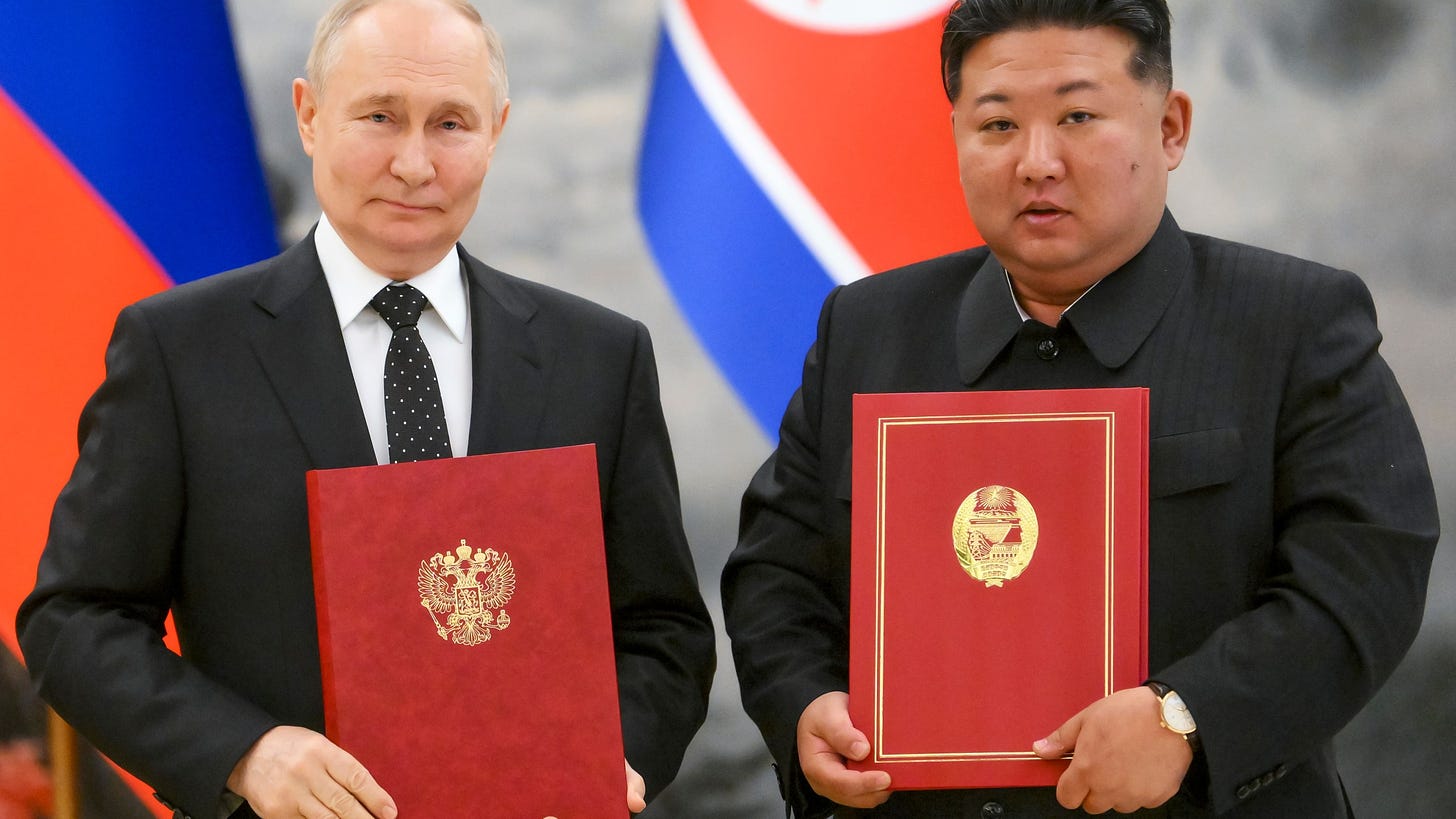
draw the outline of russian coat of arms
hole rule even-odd
[[[1013,488],[997,485],[979,488],[966,497],[956,512],[952,527],[952,540],[959,563],[966,574],[990,587],[998,587],[1020,576],[1032,560],[1037,543],[1039,527],[1035,510],[1025,496]]]
[[[502,554],[491,548],[474,550],[462,539],[459,546],[451,552],[437,553],[420,564],[418,582],[422,605],[429,613],[441,638],[462,645],[472,646],[490,640],[492,631],[506,629],[512,621],[504,608],[515,592],[515,571],[508,554]]]

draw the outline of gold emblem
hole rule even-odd
[[[1038,537],[1037,515],[1026,497],[1011,487],[992,485],[977,489],[965,498],[955,514],[952,530],[954,548],[962,568],[971,578],[985,582],[987,587],[1002,587],[1004,582],[1017,579],[1031,562]]]
[[[430,613],[440,637],[462,645],[473,646],[491,639],[491,631],[506,629],[512,622],[503,607],[513,596],[515,589],[515,571],[508,554],[501,554],[491,548],[473,551],[463,538],[453,553],[438,553],[420,563],[418,583],[422,606]],[[437,615],[448,614],[443,625]]]

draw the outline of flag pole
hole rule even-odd
[[[48,740],[54,795],[54,811],[51,819],[80,819],[79,792],[79,770],[76,735],[73,729],[51,709],[47,708],[48,728]]]

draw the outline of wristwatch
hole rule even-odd
[[[1196,723],[1191,713],[1179,694],[1167,685],[1157,681],[1150,680],[1145,683],[1158,697],[1160,705],[1160,722],[1162,726],[1181,736],[1188,742],[1191,749],[1196,753],[1200,750],[1200,746]]]

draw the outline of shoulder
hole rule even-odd
[[[487,296],[509,313],[539,332],[568,343],[598,344],[615,340],[633,340],[640,334],[646,336],[646,329],[637,320],[585,298],[556,288],[506,273],[465,253],[464,258],[473,287],[483,288]]]
[[[231,314],[250,313],[258,309],[258,300],[271,285],[298,292],[309,285],[311,272],[321,280],[322,271],[311,241],[305,240],[277,255],[251,264],[174,286],[136,302],[127,310],[145,315],[152,322],[190,321],[197,322],[216,322]]]
[[[1314,261],[1260,247],[1196,233],[1185,233],[1197,270],[1211,278],[1249,288],[1308,294],[1330,289],[1365,292],[1366,288],[1361,279],[1352,272]]]
[[[919,305],[950,302],[958,304],[960,294],[988,257],[990,250],[982,246],[951,253],[892,269],[855,281],[837,289],[831,297],[835,310],[861,310],[876,314],[900,314]]]

